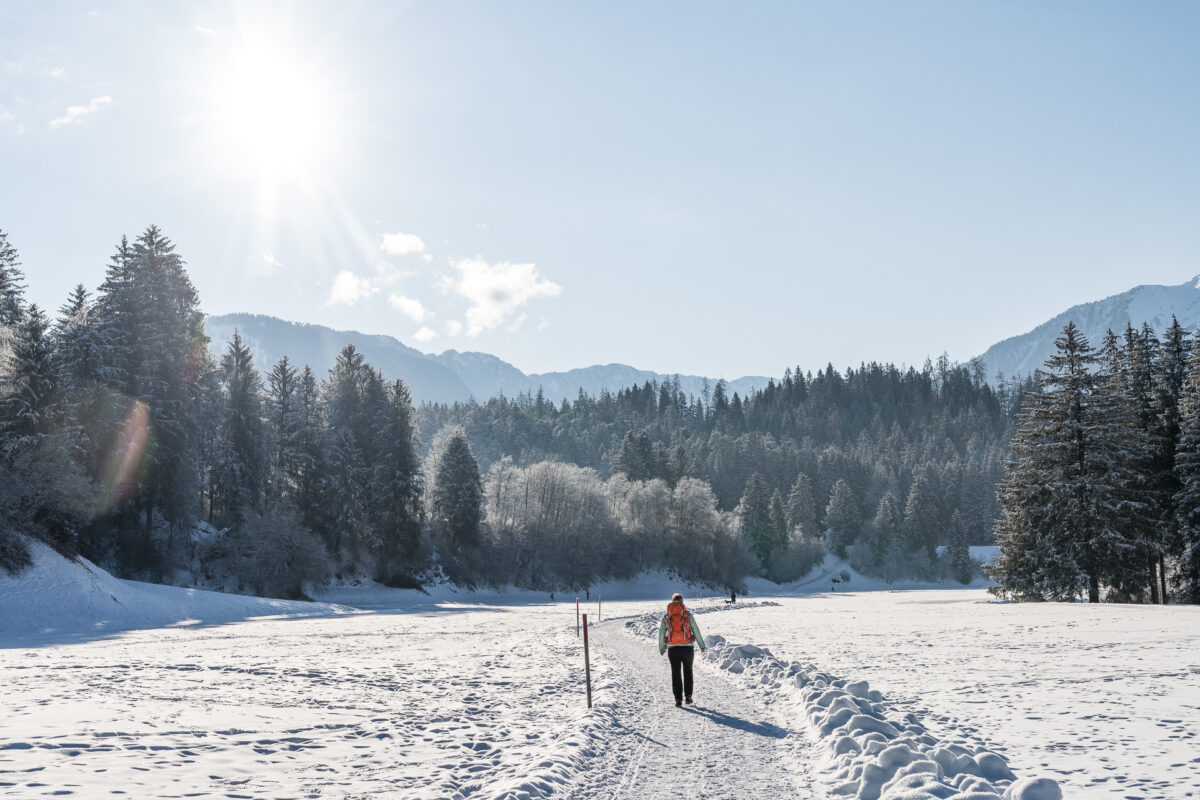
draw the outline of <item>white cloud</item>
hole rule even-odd
[[[423,240],[415,234],[403,233],[384,234],[382,238],[381,249],[390,255],[403,255],[424,252],[426,246]]]
[[[515,333],[519,331],[527,319],[527,315],[522,312],[514,322],[504,330],[508,333]]]
[[[84,117],[91,114],[112,103],[114,99],[110,96],[93,98],[87,106],[79,105],[67,107],[65,115],[51,121],[51,127],[58,127],[64,125],[82,123]]]
[[[421,261],[427,264],[431,263],[433,259],[432,255],[426,253],[421,256]]]
[[[215,30],[199,25],[192,26],[196,31],[206,35],[214,37],[218,36]]]
[[[423,305],[419,300],[400,295],[393,294],[388,297],[388,303],[396,310],[407,317],[418,323],[422,323],[432,315]]]
[[[461,323],[456,320],[450,320],[445,325],[446,334],[452,337],[459,335],[461,332],[463,327]]]
[[[52,69],[47,73],[52,77],[55,78],[61,78],[64,74],[63,68],[60,67]]]
[[[379,292],[379,288],[369,279],[360,277],[348,270],[342,270],[335,276],[327,305],[343,305],[352,306],[360,300],[367,298]]]
[[[270,252],[263,252],[261,258],[262,263],[265,267],[264,271],[269,274],[284,266],[276,257],[274,253]]]
[[[0,129],[8,128],[14,133],[19,135],[24,133],[25,129],[24,125],[18,122],[13,114],[0,107]]]
[[[536,329],[540,332],[546,329],[549,325],[549,321],[545,317],[541,317],[538,324]]]
[[[534,264],[487,263],[479,257],[451,262],[456,274],[443,281],[442,285],[469,300],[471,304],[466,313],[467,335],[473,337],[502,324],[515,312],[537,296],[557,296],[562,290],[561,286],[539,276]]]
[[[414,333],[414,339],[420,342],[427,342],[437,337],[436,331],[426,326],[424,326]]]

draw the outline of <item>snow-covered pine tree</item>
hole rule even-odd
[[[960,512],[955,511],[951,519],[950,536],[946,552],[947,563],[954,578],[962,584],[970,583],[974,568],[970,556],[967,531]]]
[[[906,500],[904,514],[905,550],[910,554],[921,552],[931,565],[936,558],[936,549],[942,533],[942,505],[930,477],[924,472],[914,480]]]
[[[749,548],[756,556],[762,569],[767,569],[775,543],[770,516],[770,502],[766,484],[758,473],[754,472],[747,482],[737,510],[742,536]]]
[[[299,373],[286,355],[275,363],[267,375],[268,391],[266,402],[266,414],[268,429],[269,464],[267,486],[268,499],[276,503],[285,497],[292,499],[297,485],[299,457],[297,446],[300,429],[300,415],[297,403]]]
[[[1188,603],[1200,603],[1200,347],[1193,347],[1180,400],[1180,435],[1176,451],[1175,472],[1179,487],[1174,502],[1181,555],[1180,560],[1180,591]]]
[[[793,531],[800,530],[805,536],[818,536],[818,525],[815,499],[814,501],[812,482],[808,474],[801,472],[797,476],[790,490],[787,501],[787,512],[789,529]]]
[[[847,548],[862,534],[862,520],[858,505],[850,485],[845,479],[838,479],[832,489],[825,515],[825,536],[826,548],[840,558],[847,558]]]
[[[0,229],[0,334],[6,328],[12,329],[21,322],[25,312],[24,293],[24,278],[17,250],[10,244],[6,233]]]
[[[108,440],[115,441],[129,418],[134,403],[145,412],[152,444],[144,449],[142,469],[123,503],[113,510],[120,516],[136,508],[144,523],[142,536],[135,539],[127,525],[122,525],[121,535],[134,564],[148,565],[153,556],[152,525],[156,510],[171,524],[183,524],[194,512],[198,486],[197,427],[200,379],[208,361],[204,328],[196,291],[172,242],[155,226],[148,227],[131,246],[124,237],[113,258],[96,302],[97,330],[100,343],[100,374],[109,389],[125,396],[127,403],[115,405],[107,422]]]
[[[220,433],[224,458],[219,468],[219,502],[229,522],[242,523],[262,511],[268,464],[266,458],[266,432],[263,424],[262,387],[260,375],[254,365],[251,350],[236,329],[221,360],[224,408]]]
[[[379,538],[377,567],[379,580],[390,585],[417,585],[419,574],[428,566],[422,547],[422,527],[424,519],[422,470],[419,456],[420,444],[416,429],[410,391],[402,380],[397,379],[387,384],[383,423],[379,433],[380,448],[370,487],[372,500],[384,499],[383,505],[370,503],[368,513]]]
[[[1155,563],[1151,565],[1151,578],[1157,572],[1160,600],[1164,603],[1168,602],[1167,558],[1177,559],[1182,551],[1182,541],[1177,530],[1175,500],[1181,486],[1175,473],[1176,449],[1180,432],[1180,402],[1192,344],[1189,336],[1173,315],[1171,325],[1164,331],[1154,371],[1153,420],[1149,464],[1153,505],[1152,512],[1157,523],[1158,535],[1153,542]]]
[[[454,426],[439,432],[437,445],[432,452],[432,486],[429,506],[432,522],[443,531],[443,538],[454,555],[461,555],[478,546],[480,522],[482,518],[482,483],[477,461],[472,452],[465,432],[461,426]]]
[[[1139,497],[1137,471],[1131,467],[1139,456],[1139,442],[1125,404],[1106,390],[1092,370],[1097,355],[1072,321],[1056,341],[1056,352],[1038,375],[1041,391],[1027,396],[1012,445],[1015,458],[999,491],[1003,510],[996,534],[1000,553],[990,572],[1003,592],[1022,599],[1069,599],[1085,591],[1091,602],[1099,602],[1101,584],[1118,585],[1131,579],[1131,570],[1137,570],[1138,542],[1128,536],[1138,518],[1146,513],[1146,505]]]
[[[871,556],[869,566],[873,573],[885,578],[890,583],[898,576],[903,552],[902,543],[904,536],[903,512],[891,490],[885,492],[878,505],[875,517],[869,529],[865,534]]]
[[[61,388],[60,371],[45,315],[38,306],[32,305],[22,315],[6,363],[0,365],[0,448],[7,451],[24,446],[49,434],[54,423]]]

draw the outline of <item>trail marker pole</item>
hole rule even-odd
[[[588,631],[587,614],[582,614],[583,630],[583,638],[585,662],[585,673],[587,692],[587,705],[590,710],[592,707],[592,689],[590,675],[590,663],[588,637]]]
[[[597,620],[601,620],[602,600],[602,595],[598,595],[598,603]]]
[[[577,623],[577,637],[580,633],[580,614],[579,599],[577,596],[576,601]]]

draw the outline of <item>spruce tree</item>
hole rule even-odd
[[[957,510],[952,516],[949,541],[946,552],[946,556],[952,576],[962,584],[969,584],[973,575],[974,567],[970,557],[967,531],[960,514]]]
[[[262,511],[267,471],[265,433],[262,414],[261,379],[254,365],[251,351],[236,329],[221,361],[224,396],[224,409],[221,433],[224,444],[224,462],[221,466],[222,479],[217,483],[222,489],[222,502],[232,521],[243,522]]]
[[[479,541],[479,528],[482,515],[482,483],[478,466],[463,429],[456,426],[449,431],[433,466],[434,473],[430,503],[430,511],[435,523],[443,527],[446,533],[446,539],[455,555],[461,555],[476,547]]]
[[[833,487],[825,516],[826,538],[826,548],[840,558],[847,557],[847,547],[860,537],[862,530],[862,519],[850,485],[845,479],[839,479]]]
[[[0,334],[5,328],[14,329],[22,320],[25,312],[24,297],[25,285],[18,254],[15,248],[10,244],[6,233],[0,229]]]
[[[1193,347],[1180,400],[1180,433],[1175,461],[1175,473],[1179,488],[1174,498],[1177,531],[1179,538],[1182,595],[1189,603],[1200,603],[1200,347]]]
[[[818,525],[815,500],[813,494],[812,481],[806,473],[801,472],[797,476],[788,495],[787,504],[787,514],[789,529],[793,531],[798,529],[808,536],[815,536],[818,531]]]
[[[902,556],[902,542],[904,535],[903,514],[895,497],[889,489],[883,496],[879,502],[874,520],[865,535],[871,556],[869,566],[874,572],[890,582],[897,577]]]
[[[1003,592],[1025,599],[1069,599],[1084,591],[1091,602],[1099,602],[1101,584],[1119,585],[1130,580],[1130,572],[1137,569],[1138,542],[1127,535],[1136,519],[1147,511],[1145,503],[1138,499],[1138,474],[1129,466],[1139,455],[1125,406],[1106,391],[1091,369],[1097,357],[1074,323],[1068,324],[1056,342],[1056,354],[1046,361],[1047,371],[1038,374],[1041,391],[1027,396],[1012,445],[1015,458],[1001,487],[1002,517],[996,530],[1000,553],[991,571]]]
[[[769,498],[766,485],[756,471],[748,480],[737,511],[741,527],[742,536],[764,570],[768,568],[775,543],[770,516]]]

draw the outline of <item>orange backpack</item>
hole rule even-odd
[[[689,644],[695,641],[690,624],[690,616],[681,602],[673,602],[668,605],[667,616],[667,645],[678,645]]]

